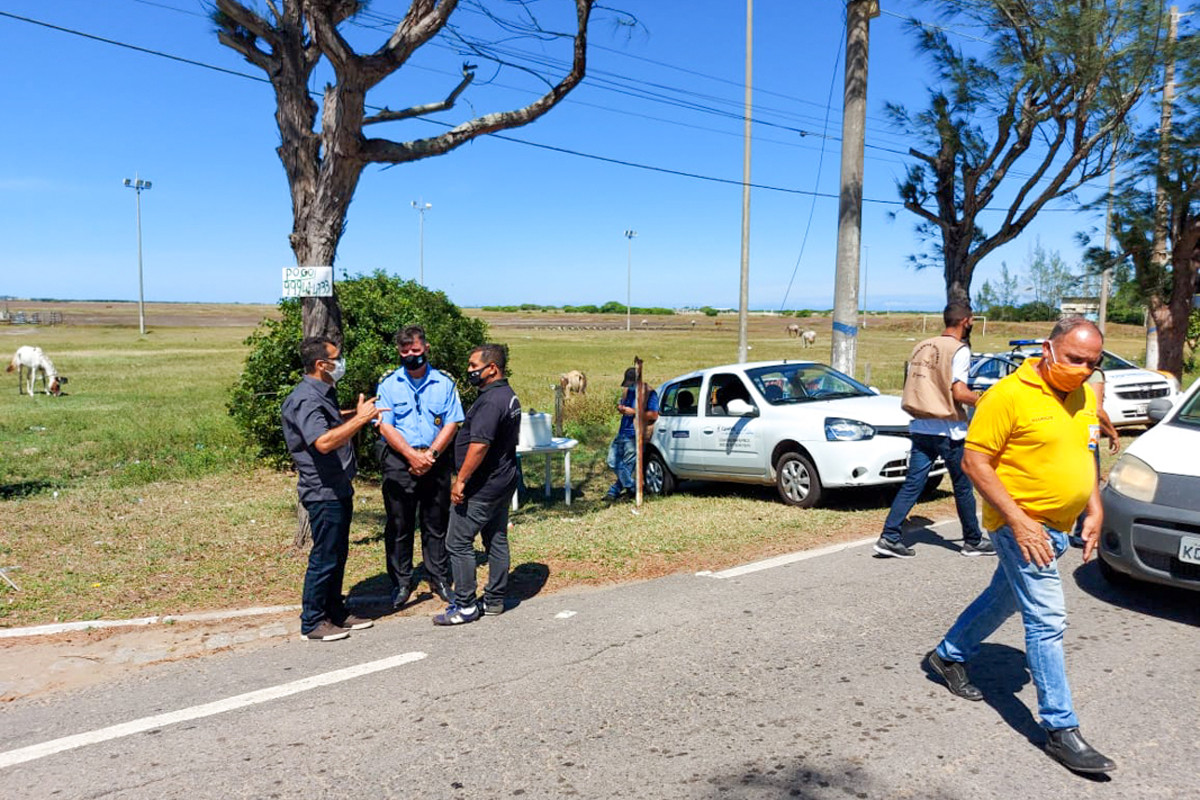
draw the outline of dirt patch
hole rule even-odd
[[[231,647],[248,648],[279,641],[296,632],[295,616],[289,613],[234,622],[218,622],[159,624],[126,628],[107,628],[43,636],[0,640],[0,703],[54,691],[75,690],[105,682],[140,667],[205,655]]]

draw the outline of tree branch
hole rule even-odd
[[[364,161],[376,163],[404,163],[443,154],[482,135],[498,131],[522,126],[538,118],[556,105],[583,79],[586,67],[587,28],[594,0],[575,0],[577,16],[577,31],[574,37],[574,50],[572,68],[562,80],[536,101],[520,109],[480,116],[456,127],[438,136],[401,143],[382,139],[368,139],[363,144],[361,152]]]
[[[366,125],[412,118],[450,109],[454,106],[457,99],[472,81],[475,74],[475,66],[464,63],[462,68],[463,78],[444,100],[411,107],[400,111],[392,111],[385,106],[379,113],[364,118],[362,124]]]

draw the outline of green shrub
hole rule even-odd
[[[373,397],[379,380],[398,366],[393,336],[401,325],[418,324],[425,328],[430,348],[430,364],[459,381],[464,409],[475,396],[474,390],[464,390],[466,365],[471,349],[487,339],[486,323],[465,315],[440,292],[433,292],[412,281],[406,281],[378,272],[339,281],[335,289],[342,312],[346,374],[336,387],[341,408],[354,408],[359,393]],[[244,435],[258,450],[258,456],[279,467],[291,464],[283,438],[280,414],[281,404],[303,375],[298,349],[302,337],[300,301],[292,299],[279,302],[280,320],[265,319],[245,342],[250,348],[242,374],[231,390],[227,409]],[[369,433],[357,437],[359,467],[370,472],[377,467],[372,449],[377,434]]]
[[[589,446],[598,447],[606,445],[615,434],[620,417],[617,408],[617,402],[624,390],[615,390],[610,392],[598,391],[590,394],[570,395],[564,398],[563,415],[563,429],[566,436]]]

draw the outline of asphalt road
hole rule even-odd
[[[268,648],[152,667],[96,689],[7,704],[0,711],[0,797],[14,798],[334,797],[456,798],[549,797],[626,798],[1181,798],[1197,796],[1196,752],[1200,752],[1200,645],[1200,596],[1148,587],[1114,590],[1073,550],[1063,558],[1069,607],[1068,668],[1085,736],[1120,764],[1109,780],[1073,776],[1042,753],[1019,621],[1006,623],[971,667],[987,701],[975,704],[955,698],[921,671],[920,659],[991,576],[995,559],[959,557],[954,528],[917,532],[917,559],[876,559],[866,545],[735,576],[685,575],[633,585],[533,598],[503,616],[444,630],[421,618],[392,618],[337,644],[288,641]],[[232,710],[206,705],[243,694]]]

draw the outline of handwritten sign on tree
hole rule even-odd
[[[283,267],[282,298],[310,297],[327,297],[333,295],[333,266],[312,266],[308,267]]]

